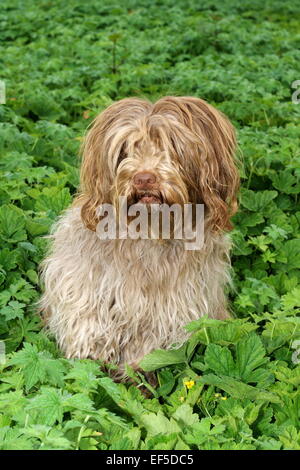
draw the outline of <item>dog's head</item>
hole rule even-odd
[[[136,203],[153,204],[165,203],[169,204],[204,203],[206,221],[214,231],[230,229],[230,218],[237,209],[236,195],[239,183],[239,177],[234,158],[236,143],[233,126],[223,114],[201,99],[190,97],[174,97],[168,96],[161,99],[154,104],[138,98],[128,98],[112,104],[95,119],[86,137],[83,147],[83,161],[81,171],[81,212],[84,223],[90,230],[95,230],[98,221],[96,211],[99,206],[104,203],[116,204],[119,196],[127,197],[128,205]]]

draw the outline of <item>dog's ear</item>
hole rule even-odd
[[[208,222],[214,231],[231,229],[230,217],[237,211],[237,193],[239,185],[239,174],[235,157],[236,145],[236,140],[234,128],[226,116],[203,100],[192,97],[166,97],[157,102],[158,110],[180,121],[185,126],[187,143],[184,150],[183,166],[186,170],[186,178],[192,193],[196,195],[195,201],[204,203]]]
[[[111,191],[115,175],[116,167],[128,136],[131,130],[130,125],[139,113],[143,113],[151,104],[145,100],[134,98],[127,98],[112,104],[96,117],[88,131],[81,149],[82,155],[82,161],[80,177],[80,193],[73,205],[81,206],[81,216],[85,226],[95,232],[98,221],[96,211],[100,204],[111,203]]]

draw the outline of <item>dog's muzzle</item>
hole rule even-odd
[[[134,175],[132,182],[134,189],[134,203],[153,204],[162,204],[162,195],[158,189],[157,178],[155,174],[149,171],[150,172],[140,172]]]

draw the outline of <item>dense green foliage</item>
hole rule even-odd
[[[0,79],[6,81],[7,103],[0,106],[0,163],[1,177],[0,200],[0,337],[6,344],[6,362],[0,366],[0,449],[300,449],[300,366],[297,362],[296,340],[300,338],[299,308],[300,304],[299,269],[300,265],[299,212],[298,202],[300,168],[299,147],[300,106],[292,103],[292,82],[300,78],[299,2],[275,0],[177,0],[129,0],[112,2],[107,0],[48,0],[32,1],[2,0],[0,8]],[[78,149],[86,127],[93,117],[113,100],[136,95],[155,99],[165,94],[192,95],[202,97],[226,113],[236,126],[244,163],[240,210],[235,219],[233,263],[234,289],[230,294],[234,320],[223,322],[205,319],[190,324],[191,340],[179,351],[156,352],[144,359],[145,370],[158,370],[159,386],[150,398],[145,398],[137,387],[114,383],[93,360],[64,360],[51,339],[44,335],[33,305],[41,293],[36,269],[45,252],[47,241],[44,237],[58,214],[69,204],[78,184]],[[129,371],[141,383],[142,377]]]

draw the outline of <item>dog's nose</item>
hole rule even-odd
[[[153,173],[149,172],[140,172],[135,175],[133,179],[133,184],[138,187],[143,188],[150,186],[156,183],[156,177]]]

